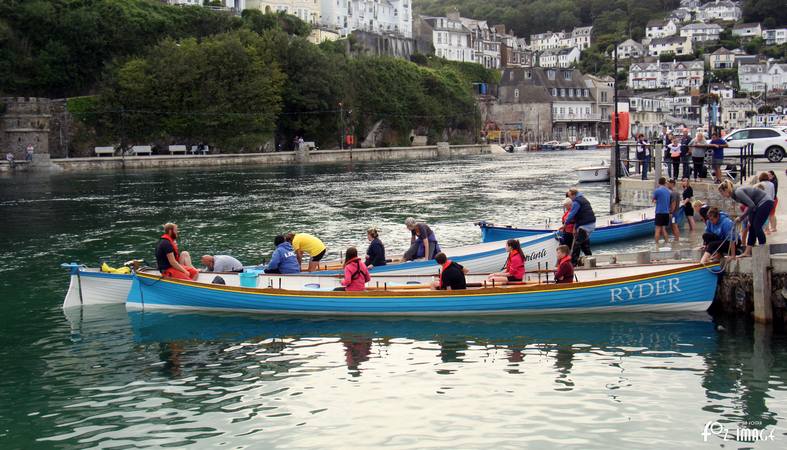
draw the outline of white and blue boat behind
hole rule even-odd
[[[655,228],[655,211],[653,207],[610,216],[597,218],[597,226],[591,237],[591,244],[596,245],[612,243],[645,236],[653,235]],[[557,231],[562,225],[559,221],[554,223],[547,223],[545,228],[518,228],[510,226],[498,226],[483,221],[478,223],[482,233],[482,242],[486,242],[529,237]]]
[[[127,275],[104,273],[97,269],[87,268],[75,263],[62,265],[70,271],[70,285],[63,304],[63,308],[93,304],[124,303],[132,284],[132,275]],[[500,271],[505,263],[507,256],[504,241],[477,244],[443,250],[450,258],[475,273],[487,273]],[[555,253],[558,243],[553,232],[522,238],[522,248],[526,258],[526,269],[531,272],[554,263]],[[440,267],[432,260],[422,260],[409,262],[393,263],[372,269],[372,276],[376,277],[392,275],[435,275]],[[306,274],[292,275],[298,277],[316,274],[330,276],[342,273],[338,268]],[[230,286],[238,286],[239,282],[237,274],[220,274]],[[198,281],[208,283],[216,276],[212,273],[201,273]],[[337,268],[342,266],[336,263]]]
[[[598,269],[595,273],[606,271],[604,275],[594,280],[568,284],[535,284],[448,291],[396,289],[355,292],[334,292],[264,288],[247,288],[168,279],[153,274],[137,273],[126,303],[128,310],[196,310],[237,311],[270,314],[339,315],[489,315],[578,312],[611,312],[706,311],[715,296],[718,275],[712,267],[696,264],[674,264],[662,266],[643,265],[635,275],[625,275],[626,268]]]

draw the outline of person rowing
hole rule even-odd
[[[508,255],[503,271],[498,273],[493,273],[488,276],[488,281],[501,284],[505,284],[509,282],[522,282],[525,274],[525,258],[519,240],[515,239],[511,239],[506,242],[506,248]]]

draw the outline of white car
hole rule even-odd
[[[787,133],[781,130],[775,128],[761,127],[753,127],[736,130],[725,137],[726,142],[731,146],[724,149],[724,157],[735,157],[740,156],[740,150],[738,148],[750,143],[754,145],[753,153],[755,157],[765,157],[771,162],[780,162],[787,154]]]

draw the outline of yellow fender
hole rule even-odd
[[[130,274],[131,272],[130,268],[126,267],[116,268],[109,267],[107,263],[102,263],[101,268],[101,272],[109,273],[114,274]]]

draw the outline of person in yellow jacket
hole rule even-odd
[[[287,236],[287,241],[291,242],[293,248],[296,254],[299,264],[302,264],[302,258],[304,253],[308,253],[310,257],[310,261],[308,267],[308,271],[312,272],[318,269],[320,260],[326,255],[326,247],[320,239],[312,235],[305,233],[296,233],[290,232]]]

